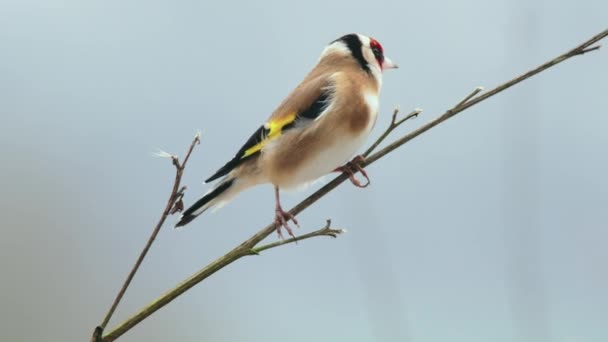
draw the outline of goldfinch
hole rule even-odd
[[[346,172],[354,185],[365,188],[369,183],[369,177],[356,161],[348,162],[362,146],[376,122],[383,70],[398,68],[384,53],[381,44],[373,38],[359,34],[348,34],[333,41],[323,50],[317,64],[302,81],[277,108],[263,125],[256,130],[231,160],[204,182],[208,183],[221,178],[220,182],[183,213],[176,227],[185,225],[211,207],[219,208],[245,189],[264,183],[271,183],[274,187],[276,203],[275,210],[275,222],[279,236],[283,227],[293,236],[288,220],[298,223],[294,217],[281,208],[279,190],[293,188],[313,181],[333,171]],[[358,170],[368,181],[362,185],[353,175]]]

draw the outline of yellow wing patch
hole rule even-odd
[[[246,150],[241,157],[241,159],[245,158],[259,151],[270,141],[280,136],[284,127],[294,121],[296,117],[296,113],[292,113],[280,119],[276,120],[271,120],[265,124],[265,128],[267,129],[267,133],[260,142]]]

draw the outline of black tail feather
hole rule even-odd
[[[176,223],[175,228],[183,226],[189,223],[199,215],[203,213],[206,209],[200,212],[195,214],[199,209],[203,207],[226,191],[232,186],[234,182],[234,178],[221,182],[218,186],[198,200],[191,206],[182,213],[180,220]]]

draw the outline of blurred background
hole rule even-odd
[[[226,162],[316,62],[325,44],[348,32],[361,32],[377,38],[401,68],[385,74],[380,116],[372,139],[386,127],[395,104],[405,112],[420,106],[424,115],[402,127],[394,138],[436,117],[477,86],[493,87],[569,49],[606,28],[608,1],[592,0],[551,2],[534,0],[486,1],[266,1],[262,2],[162,1],[52,1],[4,0],[0,2],[0,142],[2,149],[0,210],[2,233],[0,240],[0,341],[88,341],[93,328],[99,324],[165,205],[175,172],[169,161],[151,156],[160,148],[182,156],[197,129],[204,135],[185,172],[186,206],[208,189],[201,181]],[[373,185],[363,191],[346,183],[299,216],[301,234],[321,227],[327,217],[349,233],[337,239],[317,238],[243,259],[205,281],[123,336],[123,341],[565,341],[608,341],[608,248],[608,154],[608,49],[572,59],[453,118],[368,168]],[[201,217],[179,232],[171,228],[177,217],[170,217],[110,324],[110,328],[271,221],[274,196],[269,185],[246,192],[221,210]],[[319,187],[319,183],[306,190],[283,196],[288,208]]]

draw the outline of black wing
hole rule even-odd
[[[298,119],[304,119],[313,120],[319,117],[326,107],[331,94],[327,91],[323,91],[317,99],[312,102],[310,106],[292,117],[288,121],[281,124],[277,127],[272,125],[272,123],[268,123],[258,128],[255,132],[239,150],[234,157],[205,181],[207,183],[226,175],[243,162],[253,157],[258,156],[264,143],[268,140],[278,137],[284,132],[294,127]],[[273,129],[279,129],[275,133]]]

